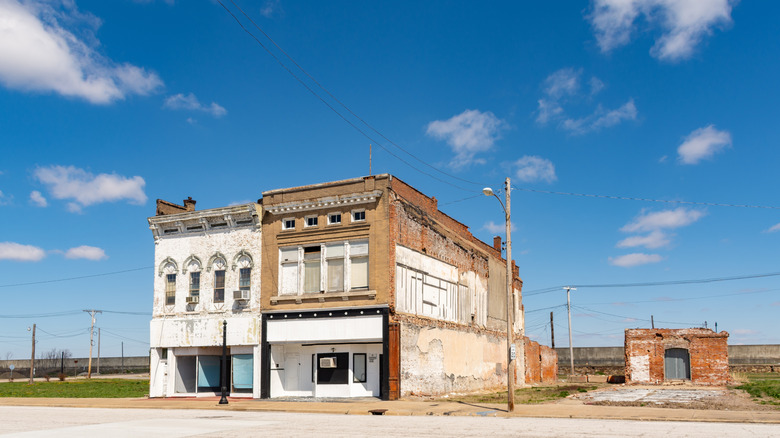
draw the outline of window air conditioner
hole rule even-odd
[[[199,302],[199,296],[187,296],[186,299],[186,303],[189,304],[198,304]]]
[[[249,300],[250,296],[250,290],[235,290],[233,293],[233,299],[236,300],[245,301]]]
[[[322,357],[324,358],[319,358],[319,362],[320,368],[336,368],[336,358],[334,357]]]

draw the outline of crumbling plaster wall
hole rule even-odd
[[[690,329],[627,329],[625,333],[626,382],[638,384],[662,384],[665,380],[665,354],[667,349],[680,348],[688,350],[690,359],[690,371],[691,383],[703,385],[727,385],[729,380],[728,367],[728,350],[727,341],[729,334],[725,332],[715,333],[712,329],[692,328]]]
[[[400,364],[401,396],[420,395],[438,395],[478,391],[499,388],[506,384],[506,340],[498,337],[482,333],[453,330],[432,325],[420,325],[409,322],[401,322],[401,359]]]

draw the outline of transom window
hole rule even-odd
[[[357,210],[352,212],[352,221],[354,222],[358,222],[365,221],[365,210]]]

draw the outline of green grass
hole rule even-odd
[[[748,382],[738,386],[735,388],[743,390],[750,394],[756,400],[763,404],[780,404],[780,375],[776,373],[752,373],[746,375]]]
[[[109,398],[142,397],[149,393],[149,380],[109,379],[91,379],[83,380],[36,382],[31,385],[26,382],[0,383],[0,397],[32,397],[55,398]]]

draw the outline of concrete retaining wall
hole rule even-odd
[[[124,363],[124,371],[143,372],[148,372],[150,365],[149,356],[135,356],[131,357],[100,357],[100,370],[102,374],[120,372]],[[29,376],[30,359],[20,359],[18,360],[0,360],[0,372],[6,372],[10,369],[10,365],[15,365],[14,374],[21,373]],[[64,360],[65,374],[72,374],[76,372],[81,372],[86,370],[89,362],[89,358],[69,358]],[[51,360],[47,359],[36,359],[35,363],[36,371],[36,376],[44,372],[59,371],[62,362],[58,359]],[[93,357],[92,364],[92,369],[93,373],[97,372],[97,368],[98,362],[97,357]]]
[[[748,365],[780,365],[780,344],[764,344],[762,345],[728,345],[729,367]],[[574,347],[575,368],[588,367],[625,367],[624,347]],[[555,348],[558,355],[558,365],[560,370],[568,372],[570,367],[569,348]]]

